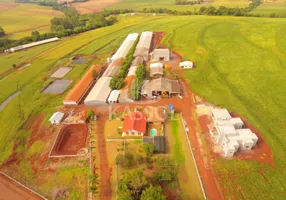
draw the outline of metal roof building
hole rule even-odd
[[[121,58],[125,58],[129,51],[130,50],[137,39],[139,35],[138,33],[132,33],[134,34],[129,34],[117,51],[112,57],[111,60],[116,60]]]
[[[155,49],[152,54],[152,59],[158,61],[170,61],[170,50],[168,49]]]
[[[164,71],[163,68],[159,67],[154,67],[150,69],[150,76],[153,77],[160,77],[164,75]]]
[[[132,66],[138,66],[144,63],[144,58],[141,56],[136,56],[131,65]]]
[[[180,62],[179,66],[182,68],[186,69],[187,68],[193,68],[194,66],[193,62],[189,61],[183,61],[185,62]]]
[[[117,75],[120,71],[121,66],[123,62],[123,58],[115,60],[114,60],[110,63],[105,71],[102,76],[105,77],[112,77]]]
[[[29,48],[40,45],[56,41],[60,40],[59,39],[58,37],[54,37],[54,38],[47,39],[35,42],[34,42],[27,44],[14,47],[10,48],[8,51],[14,52],[17,51]]]
[[[138,56],[142,56],[146,62],[147,61],[149,60],[149,53],[152,41],[153,36],[153,32],[142,32],[140,39],[137,45],[134,53],[134,57]]]
[[[158,67],[163,68],[164,67],[163,63],[155,62],[157,63],[154,63],[150,64],[150,68],[154,68]]]
[[[102,105],[106,103],[109,95],[111,91],[109,84],[112,78],[110,77],[101,77],[96,83],[84,101],[85,105]]]
[[[50,124],[59,124],[62,120],[64,116],[64,113],[60,112],[57,112],[52,115],[52,117],[48,120],[52,123]]]
[[[120,94],[120,90],[112,90],[108,98],[108,103],[111,104],[119,102],[118,101],[118,99]]]

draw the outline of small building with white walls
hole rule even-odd
[[[170,50],[168,49],[155,49],[152,54],[152,59],[156,61],[170,61]]]
[[[60,112],[56,112],[56,114],[55,112],[49,120],[51,123],[52,124],[60,124],[64,116],[64,113]]]
[[[182,61],[184,62],[180,62],[179,66],[181,67],[179,68],[187,69],[195,67],[194,66],[193,62],[189,61]]]
[[[158,67],[163,68],[164,64],[163,66],[163,63],[161,63],[158,62],[150,64],[150,68],[154,68]]]
[[[120,90],[112,90],[108,98],[108,103],[111,104],[118,103],[118,99],[120,94]]]
[[[228,111],[224,109],[215,108],[211,110],[211,116],[215,124],[216,129],[218,134],[216,139],[215,142],[217,145],[221,145],[224,157],[229,157],[234,156],[234,154],[238,151],[250,150],[257,144],[258,138],[250,129],[244,128],[244,124],[242,120],[240,118],[236,117],[237,118],[232,118]]]

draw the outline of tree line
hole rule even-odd
[[[178,5],[194,5],[203,3],[203,0],[194,1],[184,0],[175,0],[175,4]]]
[[[58,8],[56,8],[64,13],[64,17],[56,17],[51,20],[51,32],[41,34],[37,31],[32,31],[31,36],[27,36],[17,40],[7,39],[9,38],[0,39],[0,51],[3,51],[12,47],[21,45],[50,38],[55,37],[63,37],[72,35],[80,33],[98,28],[112,25],[117,22],[117,18],[114,16],[105,17],[104,14],[98,13],[100,14],[90,14],[80,15],[73,7],[69,7],[58,5],[57,4]],[[0,28],[0,37],[5,35],[4,30]]]

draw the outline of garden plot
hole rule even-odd
[[[62,78],[72,70],[72,68],[70,67],[60,67],[58,70],[53,73],[50,77],[53,78]]]
[[[72,82],[72,80],[57,80],[53,82],[46,87],[43,91],[43,93],[48,94],[60,94],[64,92],[70,85]]]
[[[51,152],[49,157],[57,157],[74,156],[78,156],[85,155],[88,151],[88,149],[86,148],[88,132],[88,126],[85,124],[74,124],[70,125],[64,125],[61,129],[52,148]]]
[[[81,64],[85,63],[88,59],[86,58],[77,58],[79,59],[75,59],[72,64],[78,65]]]

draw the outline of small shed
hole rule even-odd
[[[56,114],[55,112],[49,120],[51,123],[52,124],[60,124],[64,116],[64,113],[60,112],[56,112]]]
[[[150,64],[150,68],[163,68],[164,64],[163,66],[163,63],[155,62],[157,63],[154,63]]]
[[[109,104],[118,103],[118,99],[120,94],[120,90],[112,90],[109,96],[108,101]]]
[[[193,62],[189,61],[183,61],[185,62],[180,62],[179,66],[184,69],[193,68],[194,66]]]
[[[168,49],[155,49],[153,52],[152,59],[158,61],[170,61],[170,50]]]

